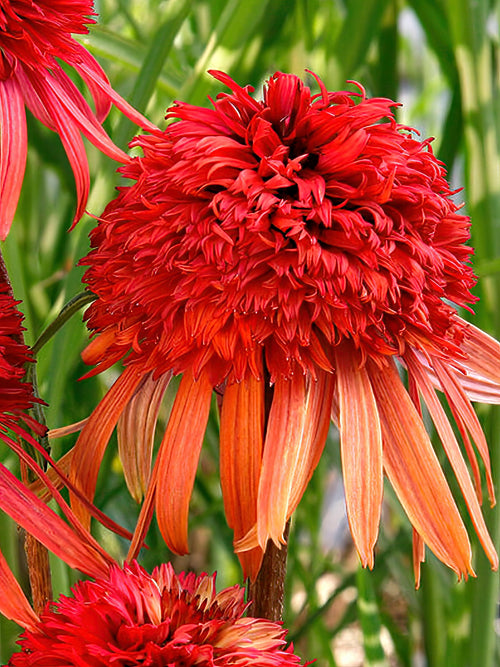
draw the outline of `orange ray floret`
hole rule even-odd
[[[412,130],[395,122],[392,100],[366,97],[365,90],[328,92],[319,78],[317,95],[296,76],[277,72],[265,85],[261,101],[220,71],[211,74],[231,90],[218,95],[210,110],[178,101],[166,114],[171,122],[163,133],[138,137],[132,144],[144,151],[121,170],[131,181],[106,208],[91,236],[92,250],[82,263],[88,267],[84,279],[97,297],[85,314],[94,337],[83,357],[99,371],[122,359],[128,372],[157,380],[183,374],[182,389],[168,423],[131,550],[136,555],[155,507],[168,545],[181,552],[187,548],[187,511],[212,389],[221,405],[221,477],[225,508],[245,572],[255,577],[268,539],[280,544],[286,523],[302,495],[324,449],[331,413],[339,426],[349,522],[362,564],[372,567],[382,504],[383,470],[390,479],[415,529],[416,574],[427,544],[461,577],[472,573],[469,539],[421,418],[418,398],[421,393],[434,419],[482,543],[494,568],[498,562],[479,510],[481,479],[472,440],[483,460],[490,500],[494,501],[487,445],[469,400],[500,403],[500,344],[459,318],[456,307],[470,309],[475,278],[470,265],[469,222],[453,199],[444,168],[433,154],[430,140],[419,141]],[[73,475],[87,476],[97,445],[82,433],[74,459],[86,464]],[[462,437],[460,444],[434,392],[443,391]],[[100,430],[109,433],[118,415],[108,413],[106,397],[95,412],[107,425]],[[472,496],[472,483],[461,445],[470,461],[478,498]],[[408,389],[398,370],[408,373]]]

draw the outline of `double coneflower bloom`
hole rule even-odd
[[[428,140],[419,142],[412,130],[395,122],[390,99],[368,99],[359,85],[359,92],[328,92],[320,80],[316,96],[296,76],[277,73],[266,83],[262,102],[219,71],[212,74],[233,92],[220,94],[210,110],[179,102],[167,112],[171,122],[162,135],[142,136],[132,142],[144,152],[120,171],[133,181],[108,205],[91,237],[93,250],[82,263],[88,266],[84,281],[98,297],[85,316],[95,336],[83,356],[99,372],[122,360],[126,368],[89,419],[74,450],[72,479],[92,498],[102,455],[117,421],[122,457],[129,485],[138,498],[144,486],[147,495],[131,556],[141,540],[155,504],[159,526],[169,547],[180,554],[187,551],[188,507],[214,390],[220,402],[220,476],[226,512],[246,575],[256,576],[268,540],[281,544],[286,522],[298,504],[324,448],[331,419],[338,425],[349,525],[363,565],[372,567],[386,474],[414,528],[417,574],[425,544],[461,577],[472,573],[471,550],[466,530],[422,420],[422,403],[428,410],[466,502],[475,529],[493,567],[499,563],[481,512],[481,482],[476,450],[484,465],[490,501],[494,501],[487,444],[470,401],[500,402],[500,344],[461,318],[456,307],[468,309],[475,280],[470,266],[469,219],[461,214]],[[171,377],[183,374],[150,480],[148,467],[158,403]],[[439,398],[445,396],[462,442],[461,446]],[[461,451],[469,458],[472,477]]]
[[[78,202],[74,222],[83,215],[89,192],[89,172],[82,134],[106,155],[120,162],[128,161],[128,156],[113,144],[101,126],[112,103],[143,129],[155,131],[156,127],[135,110],[113,90],[102,68],[86,49],[72,38],[72,33],[84,34],[88,32],[86,24],[93,23],[93,0],[3,0],[0,4],[0,240],[6,239],[16,208],[23,179],[27,151],[25,105],[37,119],[60,136],[75,176]],[[95,112],[62,67],[61,62],[73,68],[87,85],[95,104]]]

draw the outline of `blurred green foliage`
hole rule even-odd
[[[476,248],[475,268],[481,279],[474,323],[493,334],[500,334],[499,281],[500,266],[499,65],[498,3],[490,0],[214,0],[96,0],[99,21],[81,41],[100,60],[116,90],[162,127],[166,108],[177,98],[203,105],[222,88],[206,74],[206,69],[225,69],[237,82],[258,87],[276,70],[294,72],[316,85],[306,69],[316,72],[330,90],[342,88],[350,78],[362,82],[370,96],[388,96],[404,104],[397,109],[398,120],[436,138],[433,150],[449,165],[451,182],[466,189],[459,195],[473,219],[473,244]],[[361,572],[342,518],[343,504],[331,505],[332,497],[341,492],[336,435],[332,433],[323,458],[295,516],[290,539],[285,622],[301,656],[322,665],[410,665],[492,667],[500,662],[497,610],[498,575],[491,572],[478,544],[474,544],[477,580],[457,584],[453,576],[430,555],[424,566],[421,591],[415,593],[411,563],[411,530],[389,488],[374,572]],[[23,300],[27,341],[31,345],[67,301],[81,291],[78,258],[86,253],[93,219],[87,216],[68,234],[75,206],[74,179],[57,136],[29,119],[29,159],[22,195],[12,232],[2,247],[17,298]],[[191,555],[181,559],[170,554],[153,525],[142,561],[149,568],[171,557],[177,568],[218,571],[220,587],[240,581],[241,574],[232,550],[232,535],[225,522],[217,471],[218,425],[215,413],[210,422],[191,507]],[[42,350],[37,358],[40,395],[49,403],[45,416],[51,428],[81,420],[91,412],[115,376],[110,372],[101,377],[79,381],[86,369],[78,356],[88,340],[80,315],[73,317]],[[133,527],[138,511],[125,489],[114,447],[110,447],[104,462],[96,500],[99,507],[128,528]],[[88,210],[98,216],[119,181],[114,164],[88,146],[93,184]],[[482,406],[478,412],[491,446],[494,478],[500,489],[500,441],[498,413]],[[104,124],[111,137],[124,148],[135,128],[114,109]],[[2,516],[0,546],[18,572],[15,530]],[[53,559],[55,592],[67,592],[75,574]],[[15,625],[0,621],[1,660],[7,660],[17,631]],[[100,532],[102,543],[120,559],[126,548],[114,536]],[[485,508],[497,545],[500,537],[500,514]],[[72,445],[72,436],[53,443],[56,458]]]

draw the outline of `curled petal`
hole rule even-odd
[[[167,373],[154,380],[152,374],[147,375],[136,392],[123,411],[119,418],[117,426],[118,448],[128,489],[135,500],[139,503],[147,488],[150,476],[152,455],[155,429],[159,411],[164,394],[171,378],[171,373]]]

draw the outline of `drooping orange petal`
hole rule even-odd
[[[441,360],[436,357],[431,357],[431,363],[437,375],[439,381],[447,398],[448,402],[457,422],[462,421],[472,438],[483,461],[485,469],[487,487],[491,505],[494,506],[495,502],[495,494],[492,476],[488,446],[487,442],[480,423],[474,410],[465,392],[461,386],[457,375],[453,370],[446,367]]]
[[[380,520],[383,490],[382,436],[377,406],[366,368],[360,366],[359,356],[349,344],[336,347],[336,364],[340,410],[340,439],[342,466],[345,490],[347,514],[352,535],[363,566],[372,568],[374,563],[373,549],[377,539]]]
[[[171,373],[167,373],[154,380],[152,372],[146,376],[118,419],[117,428],[118,449],[128,489],[134,499],[139,503],[146,491],[150,477],[155,428],[161,403],[166,389],[171,379]]]
[[[3,593],[0,597],[0,613],[6,617],[12,620],[22,627],[31,631],[35,630],[36,624],[39,619],[31,607],[19,584],[15,578],[2,553],[0,551],[0,589]]]
[[[18,202],[24,175],[27,151],[27,135],[24,99],[15,78],[11,77],[0,82],[0,125],[1,129],[0,138],[0,240],[5,240],[10,228]]]
[[[331,419],[331,408],[335,386],[335,376],[330,371],[316,370],[317,379],[311,379],[311,384],[308,388],[307,400],[308,400],[304,434],[301,453],[298,459],[291,486],[291,493],[288,504],[287,519],[291,517],[297,507],[318,464],[325,446]]]
[[[35,495],[4,466],[0,463],[0,508],[28,532],[71,567],[76,568],[93,577],[105,577],[109,570],[109,566],[113,561],[97,544],[90,535],[85,539],[81,537],[52,510]]]
[[[461,490],[467,505],[473,524],[493,569],[498,569],[498,557],[484,520],[478,500],[471,479],[454,433],[444,410],[425,372],[420,366],[416,357],[409,349],[405,355],[405,360],[409,372],[414,378],[426,404],[448,458],[457,478]]]
[[[250,372],[242,382],[229,382],[224,393],[221,416],[220,431],[220,477],[226,517],[229,525],[233,530],[235,543],[242,538],[257,521],[257,503],[264,437],[264,381],[256,379]],[[260,568],[264,551],[260,546],[238,554],[244,574],[254,580]]]
[[[260,546],[264,549],[269,538],[278,545],[283,542],[283,532],[286,522],[299,500],[325,445],[331,405],[327,404],[330,393],[324,381],[317,381],[308,376],[297,373],[289,379],[278,378],[275,383],[272,405],[270,410],[265,441],[259,488],[257,511],[257,539]]]
[[[435,554],[459,576],[473,574],[471,562],[471,551],[467,533],[423,423],[400,379],[393,360],[388,360],[387,367],[381,368],[368,361],[367,368],[378,407],[383,439],[384,467],[391,483],[412,524]]]
[[[187,372],[183,377],[179,386],[165,434],[161,444],[156,465],[157,469],[156,507],[158,525],[169,548],[180,555],[188,552],[187,530],[189,504],[209,413],[213,387],[206,373],[202,372],[196,381],[191,373]]]
[[[463,362],[466,367],[472,370],[480,376],[490,379],[497,384],[500,392],[500,343],[483,331],[459,317],[459,319],[466,329],[466,335],[461,345],[462,350],[466,353],[467,359]]]
[[[70,481],[80,489],[89,500],[93,500],[99,470],[105,450],[117,421],[125,406],[131,398],[142,377],[135,369],[128,367],[123,372],[95,409],[82,430],[75,446],[70,468]],[[90,524],[90,516],[86,508],[80,503],[76,497],[72,496],[72,506],[75,513],[87,529]]]

